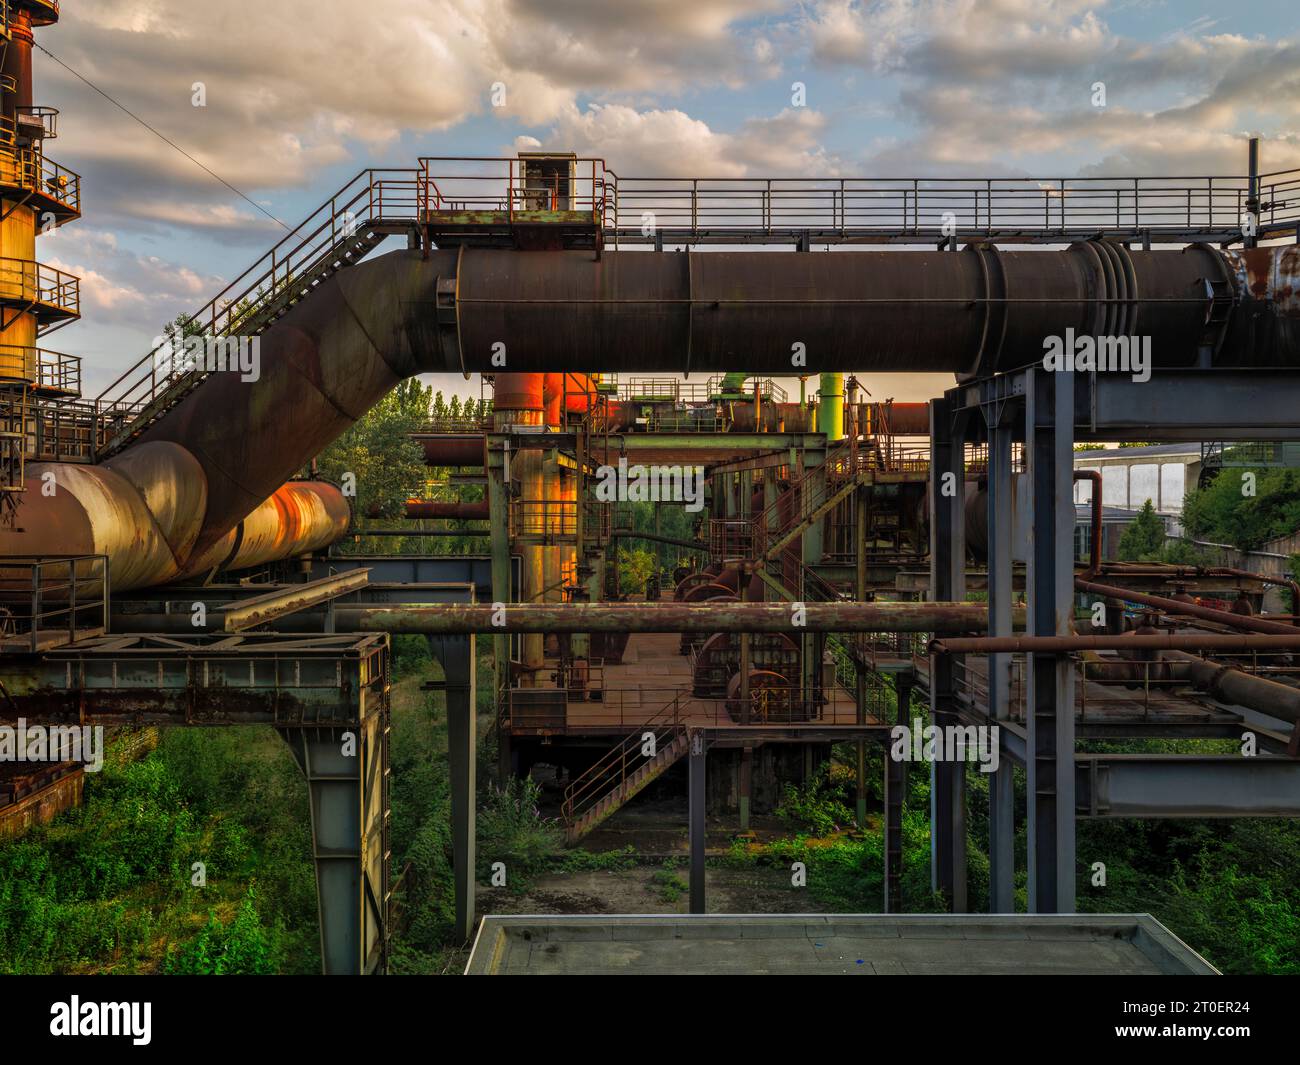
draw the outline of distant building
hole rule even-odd
[[[1100,471],[1103,479],[1102,498],[1103,506],[1119,512],[1129,512],[1134,516],[1149,499],[1158,514],[1165,517],[1169,535],[1182,535],[1181,517],[1185,495],[1197,486],[1201,471],[1203,450],[1199,442],[1124,448],[1110,448],[1075,452],[1075,469]],[[1075,504],[1090,504],[1093,485],[1088,481],[1078,481],[1074,486]]]

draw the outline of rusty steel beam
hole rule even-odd
[[[1076,589],[1098,595],[1148,605],[1170,614],[1198,618],[1235,628],[1261,633],[1292,635],[1296,633],[1296,626],[1244,615],[1240,615],[1174,599],[1147,594],[1076,578],[1075,585]]]
[[[231,633],[241,632],[323,603],[368,585],[369,568],[360,568],[301,584],[286,586],[231,606],[224,611],[224,631]]]
[[[678,633],[756,632],[916,632],[963,633],[987,630],[987,608],[981,604],[880,602],[862,603],[750,603],[643,603],[438,605],[400,605],[338,608],[335,621],[341,630],[397,633],[458,634],[635,632]]]

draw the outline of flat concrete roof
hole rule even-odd
[[[706,915],[485,916],[466,968],[466,975],[535,975],[848,974],[895,975],[968,974],[1217,975],[1217,970],[1149,915]]]

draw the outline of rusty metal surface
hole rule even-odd
[[[746,632],[917,632],[954,633],[987,631],[987,608],[982,604],[877,602],[867,603],[702,603],[696,604],[615,602],[592,604],[537,604],[340,607],[335,616],[340,627],[362,631],[398,633],[454,634],[627,632],[688,633]]]
[[[409,500],[405,504],[404,516],[409,519],[447,519],[470,520],[487,520],[490,515],[488,500],[464,502]],[[411,535],[418,535],[418,530],[414,530]]]
[[[396,252],[342,271],[325,281],[260,336],[260,375],[256,381],[244,381],[237,372],[214,373],[143,435],[142,442],[165,440],[183,445],[200,461],[207,483],[207,507],[195,549],[206,552],[402,380],[420,371],[430,360],[428,353],[417,355],[423,330],[436,331],[436,289],[440,263],[446,268],[445,255],[423,263],[418,253]]]
[[[453,357],[445,330],[442,367],[491,372],[491,344],[507,342],[512,366],[542,369],[732,370],[740,364],[755,373],[789,371],[792,343],[804,343],[811,364],[833,370],[985,372],[1015,368],[1041,357],[1043,337],[1074,330],[1077,335],[1149,335],[1156,367],[1195,366],[1213,299],[1206,281],[1228,276],[1230,264],[1214,249],[1130,251],[1092,240],[1068,251],[856,252],[834,255],[784,256],[761,252],[676,253],[607,252],[598,260],[580,251],[530,255],[504,250],[466,249],[457,265],[457,349]],[[1254,308],[1267,322],[1238,323],[1219,359],[1241,365],[1294,363],[1296,351],[1290,313],[1267,304]],[[1242,254],[1250,275],[1292,277],[1292,259],[1275,247]],[[1266,325],[1289,322],[1280,344]],[[1275,278],[1271,289],[1280,295],[1292,287]],[[1250,286],[1229,300],[1251,300]]]
[[[1251,708],[1273,717],[1293,723],[1300,723],[1300,689],[1200,659],[1183,651],[1175,650],[1166,653],[1176,661],[1185,664],[1194,683],[1222,702]],[[1300,736],[1299,727],[1294,736]]]
[[[299,585],[291,585],[228,607],[224,610],[223,627],[225,632],[240,632],[320,604],[368,586],[370,572],[369,568],[358,568]]]
[[[1194,617],[1235,628],[1261,633],[1284,635],[1295,635],[1296,626],[1218,610],[1179,600],[1146,594],[1076,578],[1075,588],[1081,591],[1150,606],[1170,614]]]
[[[473,467],[480,468],[485,465],[485,434],[450,435],[446,434],[413,434],[412,439],[423,448],[426,463],[432,466],[461,467]]]

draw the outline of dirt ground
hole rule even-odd
[[[627,914],[686,913],[688,909],[687,872],[685,866],[669,870],[654,866],[639,866],[625,870],[605,870],[552,874],[538,879],[523,895],[479,885],[478,909],[481,914]],[[821,911],[807,890],[790,886],[790,873],[779,868],[709,868],[706,873],[706,894],[708,913],[813,913]]]

